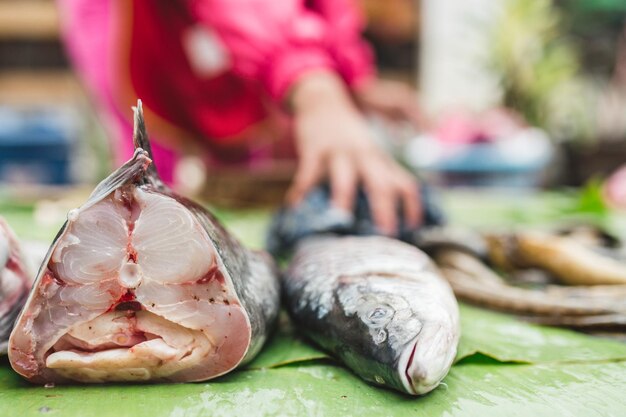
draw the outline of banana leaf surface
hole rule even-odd
[[[235,415],[256,416],[274,415],[297,416],[471,416],[625,416],[626,409],[626,344],[569,331],[526,324],[509,316],[466,305],[461,305],[462,336],[456,363],[442,385],[429,395],[417,398],[370,386],[299,335],[285,314],[281,315],[279,326],[269,343],[255,360],[245,367],[217,380],[205,383],[144,385],[134,384],[57,386],[48,388],[30,385],[12,371],[6,357],[0,357],[0,416],[119,416],[154,417],[231,416]],[[452,222],[476,227],[549,223],[571,200],[567,196],[537,195],[514,198],[457,193],[443,197]],[[24,240],[51,240],[64,218],[41,221],[42,214],[32,207],[6,201],[0,203],[1,213]],[[269,213],[253,211],[240,212],[218,211],[218,215],[234,233],[254,248],[262,246],[264,229],[269,218]]]

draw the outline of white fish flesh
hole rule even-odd
[[[31,382],[41,383],[128,381],[202,381],[225,374],[256,355],[266,339],[279,308],[279,284],[273,261],[266,254],[246,249],[218,223],[216,219],[202,207],[175,194],[161,182],[150,157],[150,150],[140,103],[135,111],[135,156],[101,183],[84,205],[71,211],[41,267],[31,294],[10,338],[9,358],[13,368]]]

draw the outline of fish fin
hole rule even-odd
[[[121,186],[139,178],[147,174],[153,163],[147,152],[142,149],[136,149],[132,159],[127,162],[98,184],[83,207],[89,206],[94,203],[100,200]]]
[[[152,161],[150,165],[146,170],[146,174],[160,184],[161,181],[156,168],[150,143],[145,124],[142,102],[140,98],[137,101],[137,106],[133,107],[134,116],[133,137],[133,142],[135,150],[140,149],[146,151],[148,156]]]
[[[148,135],[146,131],[141,100],[138,100],[137,106],[133,107],[134,115],[133,144],[134,142],[135,151],[132,158],[97,185],[90,197],[83,207],[89,206],[100,200],[119,187],[132,181],[139,183],[149,183],[159,189],[165,189],[166,187],[160,178],[154,164],[151,147],[149,141]]]

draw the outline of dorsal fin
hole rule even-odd
[[[158,174],[154,160],[148,135],[146,129],[143,111],[142,102],[139,98],[136,107],[133,107],[134,116],[133,137],[133,142],[135,150],[142,149],[147,152],[148,156],[152,161],[151,165],[147,168],[146,173],[147,175],[152,177],[160,182],[160,178]]]

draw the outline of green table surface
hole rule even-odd
[[[508,316],[461,304],[462,336],[456,363],[440,387],[426,396],[414,398],[368,385],[327,355],[300,337],[283,313],[276,331],[260,355],[249,365],[217,380],[203,383],[146,385],[134,384],[57,386],[48,388],[30,385],[12,371],[6,357],[0,357],[0,416],[157,416],[246,416],[279,415],[310,416],[525,416],[626,416],[626,344],[587,336],[570,331],[530,325]],[[504,227],[540,223],[560,218],[560,210],[568,203],[568,197],[556,194],[542,195],[519,194],[478,194],[474,192],[452,192],[442,197],[453,223],[479,227]],[[0,212],[23,239],[50,240],[63,220],[65,207],[62,201],[42,208],[6,199],[0,201]],[[264,212],[231,212],[218,210],[218,214],[231,230],[252,247],[261,247],[268,214]]]

